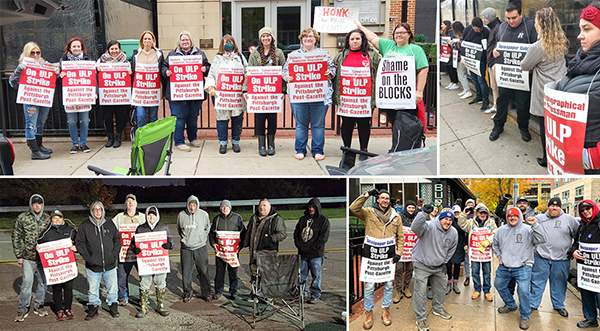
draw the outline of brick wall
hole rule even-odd
[[[403,8],[403,2],[407,2],[407,15],[406,13],[407,21],[414,32],[415,20],[416,4],[416,0],[390,0],[390,7],[388,15],[391,20],[389,26],[389,31],[387,31],[388,36],[391,38],[394,27],[399,23],[401,23],[403,14],[402,12]]]

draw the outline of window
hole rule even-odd
[[[562,198],[561,198],[563,202],[568,202],[570,194],[570,191],[566,191],[562,192]]]
[[[228,34],[232,34],[231,13],[231,2],[222,2],[222,9],[221,7],[222,15],[222,35]]]

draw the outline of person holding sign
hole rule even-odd
[[[122,141],[122,135],[128,120],[130,109],[129,100],[126,102],[122,101],[117,104],[109,104],[103,105],[101,100],[100,105],[100,109],[103,115],[105,129],[107,140],[105,147],[109,147],[120,148]],[[106,52],[101,55],[97,62],[97,69],[99,72],[99,76],[102,75],[103,67],[98,64],[104,63],[119,63],[129,65],[127,73],[116,71],[111,76],[119,75],[124,78],[118,79],[113,78],[112,82],[118,82],[124,85],[129,81],[129,86],[125,86],[129,92],[132,71],[127,59],[127,55],[121,50],[121,46],[119,42],[115,40],[108,41]],[[126,95],[130,97],[130,92]],[[115,120],[116,122],[116,131],[115,128]]]
[[[239,251],[241,247],[240,243],[243,242],[246,232],[246,228],[240,215],[232,211],[232,206],[230,200],[222,200],[220,204],[220,213],[213,218],[209,234],[209,240],[216,253],[215,258],[215,265],[216,269],[214,283],[215,292],[212,299],[219,300],[224,290],[224,285],[225,271],[227,271],[229,279],[229,292],[231,300],[235,300],[237,291],[239,287],[239,278],[237,273],[239,265]]]
[[[318,198],[311,198],[308,202],[303,215],[300,218],[294,230],[294,242],[301,260],[300,278],[299,282],[305,286],[305,293],[308,298],[307,302],[313,304],[319,303],[321,295],[321,274],[324,257],[324,248],[329,236],[329,231],[330,227],[329,220],[326,216],[322,214],[321,205]],[[310,289],[306,284],[309,272],[312,277],[312,281]]]
[[[457,74],[459,82],[463,89],[458,95],[462,99],[467,99],[471,97],[472,93],[470,89],[468,78],[468,71],[460,57],[461,42],[465,28],[461,21],[456,21],[452,23],[452,27],[455,37],[451,42],[453,50],[453,66],[456,66]]]
[[[598,309],[600,309],[600,289],[597,282],[600,272],[598,265],[597,252],[595,259],[590,257],[592,248],[596,253],[600,244],[600,210],[597,205],[593,200],[583,200],[576,206],[581,220],[572,245],[567,256],[574,258],[577,263],[577,274],[578,286],[581,296],[583,314],[585,319],[577,323],[577,328],[596,328],[599,326],[598,321]],[[587,267],[589,271],[585,272],[588,276],[584,276],[583,267]],[[592,277],[595,282],[590,282],[590,277]],[[591,287],[590,283],[596,283]]]
[[[140,309],[136,315],[136,318],[143,318],[148,313],[149,307],[150,289],[153,283],[155,285],[156,299],[156,312],[160,315],[164,317],[169,315],[169,311],[165,308],[166,283],[167,273],[158,273],[156,274],[148,274],[140,276]],[[146,210],[144,223],[137,227],[135,234],[158,232],[162,231],[167,233],[166,240],[160,247],[164,250],[172,250],[173,244],[168,234],[168,224],[159,223],[160,219],[159,211],[156,206],[149,206]],[[151,256],[151,254],[146,255],[146,252],[156,250],[152,248],[142,249],[136,245],[134,236],[131,242],[131,246],[135,254],[141,257]]]
[[[412,246],[410,249],[410,254],[409,259],[401,259],[396,265],[396,273],[394,282],[393,303],[399,303],[403,296],[407,298],[411,298],[412,294],[410,286],[411,284],[413,270],[412,259]],[[399,214],[401,216],[404,235],[405,237],[403,252],[409,243],[412,244],[406,240],[408,236],[412,234],[410,227],[418,211],[415,201],[410,200],[405,203],[404,208]]]
[[[134,266],[136,266],[136,256],[132,250],[130,244],[136,230],[139,225],[145,222],[144,215],[137,211],[137,200],[135,194],[127,194],[125,202],[125,210],[117,214],[112,220],[119,232],[121,247],[119,255],[119,262],[117,271],[118,285],[118,295],[119,305],[124,306],[128,305],[129,293],[129,289],[128,284],[129,276]]]
[[[393,124],[393,132],[391,152],[420,148],[424,137],[423,125],[425,116],[424,111],[420,120],[418,109],[423,103],[423,93],[427,80],[429,64],[423,49],[414,43],[414,36],[410,26],[406,23],[399,23],[393,30],[393,40],[382,38],[366,28],[360,22],[354,21],[359,29],[363,31],[372,45],[379,50],[383,58],[379,66],[377,81],[377,105],[381,112],[387,113],[387,121]]]
[[[458,224],[463,231],[467,233],[467,242],[470,266],[472,269],[464,272],[470,272],[473,280],[474,290],[471,296],[472,301],[480,298],[482,289],[483,289],[485,300],[489,302],[493,302],[493,293],[491,293],[491,263],[492,259],[491,244],[493,235],[497,228],[497,225],[494,217],[490,216],[488,208],[482,202],[473,207],[466,207],[464,211],[460,213],[458,220]],[[481,283],[483,277],[483,288]]]
[[[95,201],[90,206],[90,216],[79,227],[76,238],[76,244],[77,250],[85,261],[86,276],[88,284],[88,299],[87,314],[84,320],[91,320],[98,316],[98,312],[101,302],[99,290],[101,281],[103,281],[108,293],[106,300],[109,307],[109,312],[113,318],[119,317],[118,306],[118,296],[117,265],[119,258],[120,246],[119,233],[114,223],[106,219],[104,205],[99,201]]]
[[[470,75],[471,79],[475,82],[476,92],[476,96],[473,100],[469,101],[469,104],[475,104],[479,102],[483,102],[479,110],[483,111],[487,110],[489,106],[489,88],[486,79],[486,68],[487,68],[485,52],[487,48],[487,41],[489,37],[489,29],[483,23],[482,19],[478,17],[474,17],[471,22],[471,25],[465,28],[463,39],[464,42],[468,42],[475,45],[484,51],[479,55],[479,59],[475,58],[473,62],[475,69],[473,69],[473,65],[469,65]],[[463,63],[468,58],[472,59],[473,58],[465,56],[462,57]]]
[[[529,321],[531,314],[530,298],[531,272],[534,261],[534,251],[537,245],[547,242],[547,238],[535,217],[529,217],[526,224],[520,209],[516,207],[509,207],[506,213],[507,223],[499,227],[493,238],[493,252],[497,256],[499,265],[496,271],[496,275],[494,284],[505,305],[497,309],[498,313],[505,314],[519,309],[520,315],[519,328],[525,330],[529,328]],[[512,279],[516,280],[519,303],[518,309],[512,293],[509,289],[509,284]]]
[[[285,57],[282,50],[276,47],[276,40],[270,27],[263,27],[259,32],[260,45],[250,55],[248,61],[248,66],[283,66],[285,62]],[[274,141],[277,128],[277,113],[254,113],[254,132],[258,140],[258,152],[260,156],[275,155],[275,143]]]
[[[564,317],[568,317],[568,312],[565,307],[565,300],[570,266],[569,259],[567,254],[572,245],[573,240],[579,227],[579,222],[572,216],[563,212],[561,208],[562,204],[559,197],[552,197],[548,203],[548,210],[543,214],[536,215],[537,220],[548,239],[545,243],[536,246],[534,257],[534,264],[532,269],[531,288],[531,295],[530,304],[533,309],[538,309],[548,281],[550,282],[550,289],[552,305],[554,310]]]
[[[353,131],[356,125],[358,131],[360,150],[367,152],[370,135],[372,112],[375,107],[375,85],[373,81],[376,74],[380,59],[380,55],[368,46],[366,35],[361,30],[357,29],[346,34],[344,49],[333,59],[336,65],[336,76],[334,82],[334,103],[337,108],[337,113],[342,117],[341,134],[344,146],[351,147]],[[368,156],[361,154],[358,159],[366,160]]]
[[[578,39],[581,45],[576,54],[569,62],[566,76],[556,84],[556,89],[571,94],[587,94],[587,117],[585,121],[585,131],[583,142],[582,160],[577,159],[573,161],[566,159],[565,164],[575,163],[583,165],[584,174],[600,174],[600,78],[598,72],[600,68],[600,1],[594,1],[581,11],[579,24],[580,32]],[[558,133],[549,132],[549,127],[546,132],[547,138],[562,142],[568,142],[568,149],[579,149],[581,144],[577,139],[566,137]],[[578,121],[562,119],[561,123],[555,124],[572,131],[581,131],[576,128]],[[548,147],[547,153],[551,152]]]
[[[161,91],[160,90],[160,81],[162,76],[159,73],[157,79],[151,79],[146,76],[155,75],[160,72],[159,70],[164,64],[164,56],[162,50],[156,47],[156,38],[152,31],[145,31],[140,35],[139,42],[139,48],[134,53],[131,64],[134,75],[134,82],[132,94],[132,104],[135,105],[136,123],[136,127],[139,128],[158,119],[158,106],[160,102]],[[136,81],[139,80],[140,90],[144,90],[145,93],[139,97],[144,97],[145,102],[140,102],[136,106]],[[140,78],[137,78],[136,65],[142,65],[144,69],[139,68],[138,71]],[[150,105],[141,105],[147,103]]]
[[[525,90],[504,87],[497,77],[498,90],[498,96],[496,103],[497,113],[493,120],[494,126],[489,136],[489,141],[494,141],[498,139],[503,130],[508,114],[508,107],[511,102],[517,110],[517,120],[522,140],[526,142],[531,141],[531,136],[529,132],[529,118],[530,94],[529,87]],[[506,42],[518,44],[533,44],[538,38],[537,33],[534,27],[534,22],[528,18],[523,16],[521,12],[521,1],[510,0],[505,8],[505,15],[506,21],[499,26],[497,33],[497,43]],[[498,50],[499,44],[492,51],[492,56],[498,60],[502,55]],[[496,63],[496,77],[501,76],[503,67]]]
[[[72,242],[70,249],[76,252],[75,240],[77,232],[69,219],[65,220],[63,214],[58,210],[56,210],[50,215],[51,219],[51,224],[41,236],[37,244],[41,244],[63,239],[70,239]],[[70,320],[74,318],[71,307],[73,296],[73,278],[65,282],[51,285],[53,297],[54,310],[58,321]]]
[[[375,283],[384,283],[382,307],[382,321],[385,326],[392,325],[390,307],[392,303],[394,273],[396,268],[395,264],[400,260],[403,251],[404,237],[401,218],[390,204],[390,193],[385,190],[378,191],[374,188],[363,193],[353,201],[349,208],[351,213],[365,224],[365,242],[363,246],[363,255],[361,265],[361,280],[364,284],[364,299],[365,319],[362,327],[367,330],[373,327],[373,316]],[[373,207],[364,207],[365,204],[370,197],[374,197],[376,202]]]
[[[91,110],[91,104],[86,105],[68,106],[64,105],[67,116],[67,122],[72,145],[70,152],[71,154],[75,154],[80,151],[86,153],[92,152],[91,151],[87,144],[89,121],[90,121],[89,114]],[[64,54],[60,61],[62,69],[63,62],[72,61],[90,61],[91,59],[85,52],[86,49],[83,40],[79,37],[73,37],[66,43],[64,50]],[[60,74],[61,79],[64,87],[65,83],[66,72],[63,69]],[[91,84],[95,85],[95,81],[96,77],[94,76],[94,80]],[[74,107],[74,110],[70,110],[70,107]],[[79,124],[79,132],[78,129],[78,122]]]
[[[163,61],[161,68],[161,73],[170,79],[171,83],[166,85],[165,97],[169,102],[169,107],[172,115],[177,117],[174,138],[174,145],[180,150],[190,152],[191,148],[185,144],[184,131],[187,131],[187,137],[190,142],[191,146],[198,147],[203,146],[201,140],[197,139],[198,124],[198,118],[202,103],[205,97],[204,89],[202,87],[205,75],[210,69],[210,64],[205,53],[201,50],[193,45],[193,40],[190,33],[185,30],[179,33],[177,47],[168,54],[167,61]]]
[[[56,83],[56,75],[59,71],[58,67],[43,67],[37,70],[27,71],[28,65],[48,66],[50,63],[43,59],[40,47],[34,42],[29,42],[24,45],[23,50],[19,58],[19,64],[9,79],[10,86],[18,90],[24,88],[19,86],[21,83],[31,87],[31,92],[44,94],[45,99],[38,102],[34,99],[27,101],[23,101],[23,108],[25,132],[25,137],[27,144],[31,151],[31,159],[36,160],[47,159],[51,157],[52,149],[43,146],[43,128],[48,117],[49,111],[52,104]],[[17,95],[17,102],[21,104]],[[46,106],[39,105],[44,103]]]
[[[295,134],[295,159],[300,160],[305,158],[308,139],[308,129],[311,128],[311,155],[318,161],[325,159],[324,144],[325,137],[324,132],[325,118],[328,107],[331,103],[333,90],[331,80],[335,77],[336,71],[335,64],[327,52],[317,46],[320,40],[320,34],[311,27],[305,29],[299,34],[300,48],[290,53],[286,62],[283,67],[283,77],[288,83],[288,93],[296,125]]]
[[[530,114],[537,120],[540,130],[540,134],[543,156],[536,159],[538,164],[543,167],[547,167],[544,109],[544,86],[549,83],[557,81],[564,77],[567,71],[565,61],[565,56],[568,51],[568,41],[562,28],[559,20],[551,7],[539,9],[535,17],[535,28],[539,39],[529,49],[521,62],[521,69],[525,71],[533,71],[533,82],[531,88]]]
[[[30,209],[18,215],[12,235],[12,241],[13,249],[19,268],[21,268],[23,273],[21,285],[19,290],[17,314],[15,318],[15,322],[23,322],[30,312],[30,304],[32,300],[32,289],[35,277],[37,281],[37,285],[33,299],[33,313],[41,317],[49,315],[44,308],[44,302],[46,290],[46,282],[36,249],[37,240],[43,232],[50,224],[50,216],[44,212],[44,198],[38,194],[33,194],[29,200]]]
[[[219,145],[219,153],[224,155],[227,151],[228,135],[228,124],[231,119],[232,150],[235,154],[241,152],[240,143],[243,121],[243,115],[245,108],[245,101],[242,96],[244,79],[244,73],[247,62],[245,58],[239,49],[234,38],[227,33],[221,40],[218,52],[214,59],[207,77],[205,89],[215,98],[214,102],[217,115],[217,130]]]
[[[458,237],[458,241],[456,250],[446,265],[448,281],[447,286],[446,294],[448,294],[452,291],[457,294],[460,294],[461,292],[458,286],[458,281],[460,274],[460,267],[465,259],[465,247],[468,243],[466,233],[462,229],[458,223],[458,218],[461,212],[460,206],[454,204],[452,211],[454,215],[452,225],[457,231]]]
[[[459,89],[457,71],[457,69],[453,67],[452,62],[453,61],[452,56],[451,40],[455,38],[455,35],[452,29],[452,23],[448,20],[444,20],[440,27],[440,59],[441,65],[447,73],[450,79],[450,84],[444,87],[449,90],[454,90]]]

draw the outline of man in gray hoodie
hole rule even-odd
[[[425,212],[434,209],[428,205],[423,208],[424,212],[419,212],[413,221],[411,229],[417,236],[417,242],[413,249],[412,261],[414,271],[413,275],[414,285],[412,303],[412,308],[416,315],[416,320],[418,331],[429,331],[427,323],[426,301],[427,283],[429,278],[433,294],[432,313],[446,320],[453,318],[443,306],[447,281],[446,270],[446,264],[454,254],[458,243],[458,231],[451,225],[454,217],[452,211],[443,210],[435,220],[427,221],[432,217]]]
[[[535,217],[530,217],[527,224],[523,222],[523,216],[520,209],[516,207],[509,207],[506,216],[507,223],[498,229],[493,239],[493,250],[499,261],[494,284],[505,305],[497,310],[502,314],[517,310],[516,302],[509,288],[509,282],[514,279],[518,286],[517,291],[519,299],[520,320],[519,327],[524,330],[528,329],[531,312],[529,287],[530,289],[531,272],[534,261],[534,250],[536,245],[546,242],[546,238]]]
[[[550,290],[552,306],[562,317],[568,317],[568,312],[565,307],[565,299],[570,266],[570,262],[567,254],[577,233],[579,222],[572,216],[563,212],[561,208],[562,204],[560,198],[554,197],[549,200],[547,213],[536,215],[537,222],[541,227],[547,239],[545,243],[537,245],[535,249],[531,280],[531,297],[530,304],[533,310],[538,310],[548,279],[550,283]]]
[[[210,228],[210,223],[209,216],[207,212],[199,208],[199,199],[192,194],[187,200],[187,205],[186,210],[181,211],[178,215],[177,220],[177,226],[178,232],[181,238],[181,261],[183,288],[183,301],[187,303],[191,301],[193,292],[192,290],[193,266],[197,269],[201,290],[200,297],[207,301],[211,301],[210,286],[208,275],[208,236]]]

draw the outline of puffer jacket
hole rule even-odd
[[[218,74],[221,66],[241,66],[245,69],[248,64],[244,56],[240,53],[237,54],[233,53],[229,55],[217,54],[214,59],[205,81],[205,90],[209,91],[209,88],[216,88],[218,80]],[[243,109],[229,110],[219,109],[215,108],[217,115],[217,120],[228,120],[232,117],[236,117],[243,113],[245,107],[245,103]],[[244,98],[241,102],[245,102]],[[243,81],[242,84],[243,87]]]
[[[585,54],[580,48],[568,64],[567,75],[557,83],[555,88],[558,90],[571,93],[585,94],[589,92],[589,102],[586,128],[585,133],[584,148],[600,147],[600,74],[593,78],[600,69],[600,43],[598,43]]]
[[[324,248],[329,236],[330,223],[327,217],[322,214],[321,205],[318,198],[311,198],[305,208],[304,216],[301,216],[295,228],[294,235],[294,242],[300,256],[308,258],[322,257],[324,254]],[[311,205],[316,210],[315,215],[311,217],[308,210]]]
[[[169,52],[168,56],[166,60],[161,62],[160,65],[161,76],[166,78],[167,80],[169,79],[166,75],[167,70],[169,70],[169,62],[168,58],[172,56],[198,55],[202,56],[202,65],[203,69],[206,68],[203,72],[203,81],[207,80],[206,79],[206,75],[209,73],[211,64],[210,64],[206,55],[204,51],[196,47],[192,47],[189,53],[184,53],[178,46],[177,48]],[[170,91],[170,86],[169,82],[165,80],[165,98],[169,101],[171,100]],[[207,98],[207,94],[205,92],[204,100],[208,99]]]
[[[338,53],[334,60],[336,67],[336,75],[333,81],[333,100],[335,105],[339,105],[340,101],[340,90],[341,68],[344,61],[350,52],[351,51],[347,49],[345,49]],[[379,53],[373,49],[369,49],[368,54],[372,81],[371,84],[372,89],[371,93],[371,107],[374,108],[376,107],[376,94],[375,79],[381,57]]]
[[[367,192],[359,196],[350,206],[350,211],[365,224],[365,235],[379,239],[394,237],[396,241],[396,255],[402,255],[404,241],[404,237],[401,217],[393,210],[388,221],[384,223],[377,216],[373,207],[363,207],[369,196]]]
[[[38,257],[36,246],[39,238],[48,227],[50,224],[50,216],[42,210],[37,216],[33,211],[31,202],[34,197],[40,197],[43,202],[43,197],[38,194],[33,194],[30,198],[29,202],[30,210],[22,213],[18,215],[12,235],[12,241],[14,253],[17,259],[23,259],[37,261]]]
[[[98,201],[91,204],[90,209],[90,217],[79,226],[76,238],[76,246],[79,253],[85,261],[86,268],[96,272],[102,272],[111,270],[117,266],[120,249],[120,243],[118,230],[112,221],[106,219],[105,216],[104,206]],[[96,206],[102,207],[102,215],[99,221],[94,218],[92,210]]]

